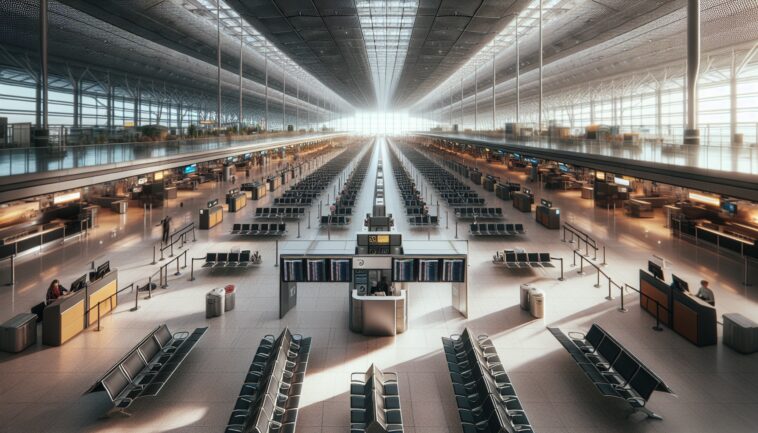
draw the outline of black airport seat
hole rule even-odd
[[[569,353],[574,361],[591,381],[601,395],[626,401],[635,411],[639,411],[654,419],[663,419],[647,408],[646,404],[654,391],[659,391],[673,394],[672,390],[654,373],[614,338],[597,324],[593,324],[587,334],[575,333],[564,334],[559,328],[547,327],[551,333]]]
[[[135,399],[146,396],[157,396],[207,330],[207,327],[197,328],[192,332],[179,332],[172,334],[168,329],[167,325],[163,324],[154,329],[103,375],[86,393],[105,391],[109,398],[113,402],[115,410],[123,412]]]

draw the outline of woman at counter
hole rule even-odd
[[[65,293],[69,291],[60,284],[58,279],[54,279],[50,285],[47,291],[46,298],[46,304],[50,304],[54,301],[60,297]]]

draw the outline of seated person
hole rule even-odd
[[[714,306],[715,306],[715,297],[713,291],[708,287],[710,283],[706,280],[702,280],[701,285],[696,295],[699,298]]]
[[[47,291],[46,298],[46,303],[48,305],[60,297],[65,293],[69,291],[60,284],[58,279],[54,279],[50,285]]]
[[[381,293],[382,293],[387,296],[390,296],[390,291],[388,283],[387,285],[386,277],[382,277],[380,282],[375,286],[372,286],[372,289],[371,294],[373,295],[377,295]]]

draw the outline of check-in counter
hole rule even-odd
[[[101,316],[108,314],[117,306],[117,270],[113,270],[102,278],[89,284],[87,288],[59,298],[49,305],[45,307],[43,315],[42,332],[42,343],[49,346],[60,346],[83,331],[88,326],[97,322],[97,316],[96,305],[102,301],[100,312]],[[93,313],[88,315],[87,310],[94,308]]]
[[[100,303],[100,316],[104,316],[114,310],[118,303],[117,290],[118,292],[118,277],[117,270],[114,269],[96,281],[89,283],[86,289],[87,299],[87,309],[92,310],[88,316],[88,325],[96,324],[98,312],[96,304]]]
[[[697,346],[704,346],[717,344],[717,321],[716,310],[713,306],[691,294],[671,289],[670,285],[656,278],[644,270],[640,270],[640,307],[659,319],[660,323],[667,326]]]
[[[591,199],[593,198],[594,190],[592,186],[583,186],[581,189],[581,198],[584,199]]]
[[[405,290],[400,290],[399,296],[359,296],[356,289],[351,290],[349,318],[350,316],[350,329],[354,332],[369,336],[392,336],[404,332],[407,328],[407,296]]]
[[[270,191],[272,192],[277,190],[277,189],[281,187],[282,183],[282,177],[280,176],[274,176],[267,179],[267,183]]]
[[[173,186],[169,186],[171,187],[165,187],[164,190],[165,198],[168,199],[176,199],[177,197],[177,188]]]
[[[635,199],[630,199],[624,203],[624,207],[627,214],[630,216],[638,218],[652,218],[654,215],[653,211],[653,207],[651,203],[645,200]]]
[[[209,208],[200,209],[199,222],[199,229],[204,230],[208,230],[214,227],[219,224],[223,221],[223,206],[217,205]]]
[[[226,204],[227,202],[229,212],[236,212],[245,207],[247,203],[247,195],[243,192],[239,192],[226,195]]]

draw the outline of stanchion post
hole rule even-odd
[[[458,222],[456,219],[455,226],[455,239],[458,239]]]
[[[177,276],[181,275],[179,266],[180,266],[179,262],[179,258],[177,258],[176,261],[176,271],[174,275]]]
[[[151,263],[149,264],[153,265],[156,264],[156,248],[154,243],[153,248],[153,259]]]
[[[583,275],[584,273],[583,269],[583,265],[584,257],[580,255],[580,271],[579,269],[578,274]]]
[[[14,286],[15,284],[15,254],[14,254],[10,256],[10,282],[8,285]]]
[[[147,299],[151,299],[152,291],[152,277],[151,275],[148,279],[148,285],[147,283],[148,291],[148,295]]]
[[[596,268],[597,272],[596,273],[596,285],[595,283],[594,287],[599,288],[600,286],[600,282],[599,284],[600,278],[600,273],[599,269]],[[609,281],[609,297],[610,295],[610,279],[608,279]]]
[[[560,274],[559,281],[564,281],[564,269],[563,258],[560,258]]]
[[[300,229],[300,220],[298,220],[297,223],[297,227],[298,231],[297,236],[298,240],[301,236]]]
[[[308,211],[308,229],[311,229],[311,212],[309,208]]]
[[[273,266],[278,267],[279,255],[278,250],[279,252],[279,242],[277,239],[275,242],[276,251],[275,254],[275,261],[274,259],[275,265]]]
[[[610,278],[608,278],[608,295],[604,298],[607,300],[613,300],[612,293],[612,289],[611,287],[612,283]],[[598,286],[595,287],[599,287],[599,284]]]
[[[621,306],[618,309],[619,312],[623,312],[624,313],[628,311],[625,307],[624,301],[625,303],[624,296],[624,289],[622,286],[620,289],[621,302]]]
[[[97,307],[97,327],[96,331],[98,331],[99,332],[101,328],[100,325],[100,316],[101,316],[100,312],[100,308],[101,302],[98,302]]]
[[[449,211],[446,210],[446,224],[445,228],[448,229],[449,229]]]
[[[193,281],[195,280],[194,275],[194,257],[191,261],[190,268],[191,268],[191,272],[189,281]]]
[[[139,309],[138,302],[139,287],[138,285],[135,289],[133,284],[133,288],[135,292],[135,296],[134,307],[129,310],[132,311],[136,311]]]

